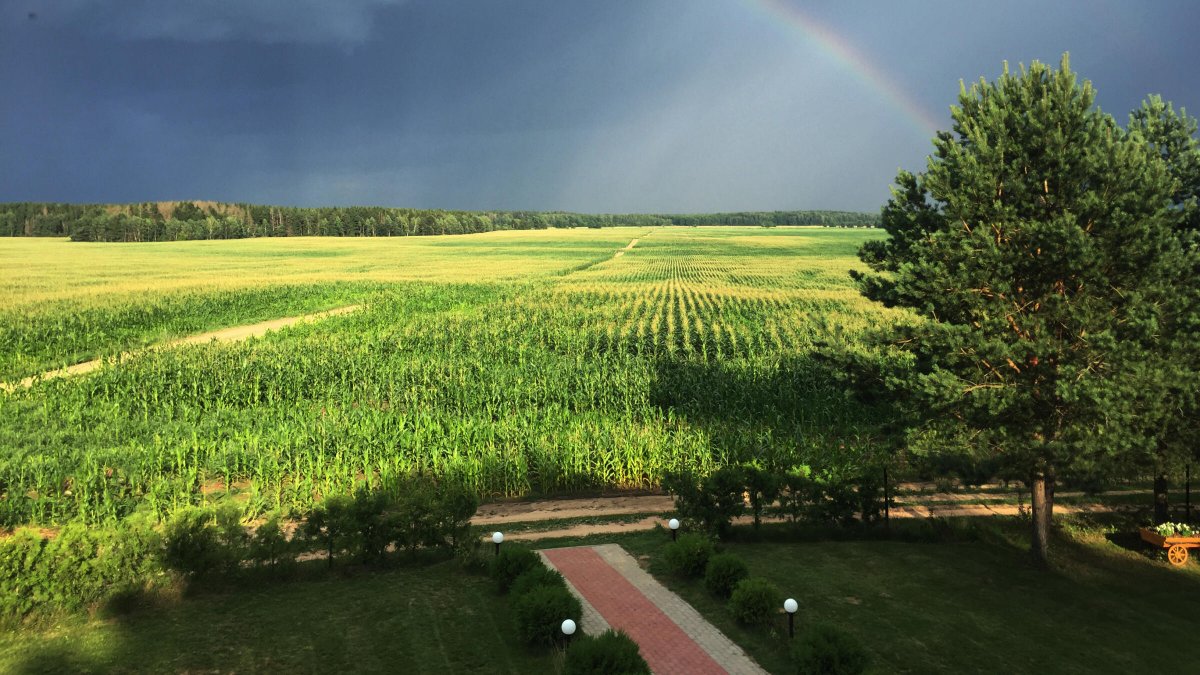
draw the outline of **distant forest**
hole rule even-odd
[[[179,201],[114,205],[110,204],[0,203],[0,236],[70,237],[74,241],[137,242],[296,236],[410,236],[475,233],[502,230],[520,230],[553,228],[668,225],[687,226],[723,225],[748,226],[822,225],[837,227],[873,227],[879,224],[879,214],[833,211],[790,211],[668,215],[658,214],[583,214],[564,212],[495,211],[479,212],[377,207],[334,207],[306,208],[208,202]]]

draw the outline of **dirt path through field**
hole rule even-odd
[[[620,250],[615,253],[614,258],[620,257],[627,251],[631,249],[640,241],[636,238],[631,240],[625,248]]]
[[[146,349],[166,348],[183,345],[208,343],[212,341],[223,342],[234,342],[262,336],[269,332],[300,323],[348,313],[358,310],[362,305],[352,305],[300,316],[275,319],[253,324],[231,327],[168,341],[147,347]],[[11,392],[19,388],[27,388],[37,381],[84,374],[94,371],[103,365],[106,359],[96,359],[25,378],[17,383],[8,383],[0,384],[0,389]],[[118,362],[138,352],[124,352],[117,357]]]

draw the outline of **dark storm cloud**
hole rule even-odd
[[[1200,113],[1200,74],[1192,27],[1200,24],[1200,6],[1190,1],[1143,3],[931,0],[899,7],[873,2],[611,0],[603,3],[540,1],[172,1],[18,0],[0,5],[0,200],[124,201],[194,198],[315,205],[356,203],[474,209],[562,209],[609,212],[813,208],[877,209],[898,167],[920,170],[932,144],[914,109],[947,128],[959,81],[999,75],[1002,62],[1056,61],[1069,50],[1075,70],[1096,84],[1100,105],[1122,121],[1146,94],[1155,93]],[[829,31],[822,42],[778,8],[808,16]]]
[[[61,0],[49,3],[30,3],[39,9],[34,13],[39,21],[68,24],[74,27],[95,30],[119,39],[156,39],[195,42],[240,40],[267,43],[358,43],[370,38],[376,12],[384,7],[400,5],[403,0]]]

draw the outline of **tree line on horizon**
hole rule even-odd
[[[415,236],[476,233],[503,230],[526,230],[556,228],[631,226],[700,226],[704,225],[755,226],[821,225],[840,227],[874,227],[879,225],[879,214],[838,211],[786,211],[701,214],[585,214],[565,212],[503,211],[458,211],[380,207],[292,207],[212,202],[150,202],[119,205],[21,202],[0,204],[0,236],[70,237],[74,241],[118,242],[139,242],[298,236]]]

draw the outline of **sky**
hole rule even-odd
[[[561,210],[609,213],[816,209],[878,211],[898,170],[923,170],[936,129],[947,129],[960,86],[1036,59],[1056,64],[1069,51],[1072,69],[1096,86],[1099,106],[1122,121],[1151,92],[1200,114],[1200,3],[1193,0],[984,1],[962,0],[801,2],[793,0],[0,0],[0,201],[122,202],[194,199],[311,206],[351,204],[476,210]]]

